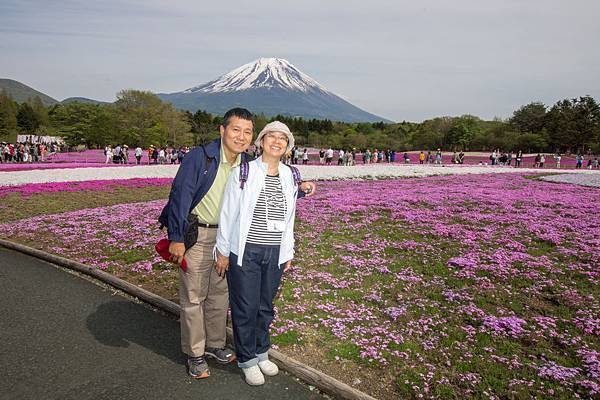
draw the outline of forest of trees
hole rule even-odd
[[[295,134],[297,143],[303,146],[363,149],[367,147],[390,148],[398,151],[430,149],[477,151],[489,151],[495,149],[530,152],[600,152],[600,106],[593,97],[585,96],[573,99],[564,99],[549,107],[539,102],[533,102],[518,108],[508,120],[485,121],[475,116],[439,117],[421,122],[381,123],[346,123],[327,120],[309,120],[280,115],[272,117],[257,115],[255,125],[256,133],[272,120],[279,120],[287,124]],[[14,142],[17,134],[60,136],[71,146],[83,145],[89,148],[101,148],[108,144],[126,144],[133,146],[196,145],[217,137],[221,117],[202,111],[195,112],[179,111],[150,92],[131,90],[124,90],[118,93],[116,102],[109,104],[88,104],[76,102],[45,107],[37,97],[18,104],[5,92],[0,92],[0,140]]]

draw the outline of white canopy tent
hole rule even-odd
[[[17,135],[17,142],[23,143],[24,142],[49,144],[54,142],[60,144],[64,144],[64,138],[56,136],[48,136],[26,135]]]

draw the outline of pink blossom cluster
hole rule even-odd
[[[526,321],[520,318],[514,316],[504,317],[487,316],[482,319],[484,331],[490,332],[493,336],[502,335],[510,336],[516,338],[528,332],[524,327]]]
[[[589,376],[593,379],[600,380],[600,354],[598,351],[586,349],[581,349],[577,351],[578,356],[582,359],[582,362]]]
[[[548,361],[547,363],[540,367],[538,372],[541,377],[551,378],[563,383],[568,381],[576,376],[581,372],[579,368],[565,367],[560,365],[553,361]]]

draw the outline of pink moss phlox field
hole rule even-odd
[[[600,330],[600,307],[596,290],[593,295],[580,292],[577,287],[592,291],[600,281],[600,206],[597,201],[600,190],[531,180],[516,173],[502,176],[476,175],[376,181],[342,181],[323,184],[314,200],[299,201],[297,239],[302,243],[296,266],[286,279],[303,285],[279,306],[279,313],[287,317],[279,328],[278,334],[313,326],[326,329],[334,338],[355,344],[359,357],[369,363],[385,365],[397,359],[417,361],[430,351],[452,363],[454,349],[446,348],[449,338],[457,336],[457,329],[466,334],[455,348],[464,350],[460,358],[465,362],[478,358],[471,350],[483,334],[494,340],[540,343],[553,342],[570,347],[572,353],[590,346],[597,349]],[[564,391],[580,391],[585,397],[596,393],[597,365],[592,353],[581,353],[581,367],[562,366],[516,354],[504,363],[533,371],[540,379],[558,380]],[[532,298],[547,299],[550,292],[552,302],[569,305],[569,311],[559,317],[544,314],[527,301]],[[478,382],[483,378],[475,371],[463,375],[463,382]],[[492,361],[506,359],[489,348]],[[433,383],[425,379],[416,385],[422,390]],[[513,381],[514,391],[522,384]],[[329,242],[329,237],[346,240]],[[539,380],[533,385],[542,391]],[[415,292],[430,294],[415,297]],[[456,328],[456,320],[464,322]]]
[[[285,273],[281,294],[276,303],[277,315],[271,331],[275,342],[302,341],[321,335],[334,348],[325,354],[334,362],[352,361],[399,372],[397,385],[407,397],[445,398],[438,390],[450,388],[466,398],[592,398],[600,394],[599,374],[600,306],[597,289],[600,278],[600,189],[530,180],[517,173],[492,175],[465,175],[394,180],[321,182],[316,196],[297,201],[296,252],[293,268]],[[32,218],[0,226],[0,234],[36,240],[45,233],[61,240],[39,243],[42,248],[102,269],[124,267],[141,274],[162,274],[174,267],[161,261],[151,247],[166,234],[158,230],[156,219],[165,200],[98,208]],[[501,382],[491,388],[491,379]]]
[[[132,179],[117,179],[107,180],[63,182],[46,183],[30,184],[14,186],[0,186],[0,198],[12,193],[17,193],[25,197],[35,194],[40,194],[58,192],[73,192],[85,190],[100,191],[111,191],[118,187],[126,187],[132,189],[153,186],[163,186],[171,184],[173,178],[136,178]]]
[[[51,244],[50,252],[102,269],[126,265],[130,270],[147,273],[160,272],[153,269],[157,266],[165,267],[161,257],[154,252],[153,246],[161,238],[165,237],[166,233],[159,231],[156,219],[165,203],[164,199],[149,202],[125,204],[81,210],[48,216],[38,216],[16,223],[0,225],[0,233],[5,237],[18,236],[36,241],[41,235],[49,233],[61,240]],[[125,263],[120,254],[133,253],[134,255],[127,258]],[[43,248],[48,245],[40,243]]]
[[[0,164],[0,173],[5,172],[23,171],[32,170],[40,170],[63,169],[85,168],[114,167],[131,167],[136,165],[134,164],[120,164],[88,163],[80,163],[70,162],[60,163],[45,162],[39,163],[4,164]],[[144,166],[148,164],[140,164]]]

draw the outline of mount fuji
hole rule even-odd
[[[162,100],[170,102],[177,108],[194,112],[199,109],[213,113],[222,114],[232,107],[246,107],[254,113],[263,113],[268,116],[281,115],[311,119],[327,119],[348,122],[366,122],[391,121],[367,112],[355,106],[331,92],[312,78],[302,72],[286,60],[278,58],[261,58],[233,70],[212,81],[180,92],[158,95]]]

